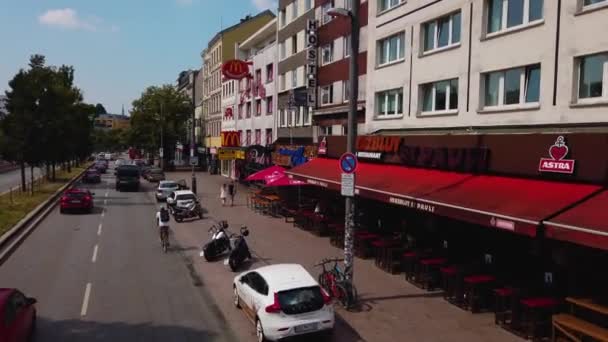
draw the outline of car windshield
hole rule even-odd
[[[193,194],[181,194],[176,197],[176,200],[184,201],[185,200],[196,200],[196,196]]]
[[[176,188],[177,186],[178,185],[174,182],[169,182],[165,183],[161,183],[159,186],[159,188],[163,189],[170,188]]]
[[[155,174],[161,174],[164,172],[160,169],[150,169],[149,172]]]
[[[322,308],[324,304],[323,296],[320,287],[316,286],[311,287],[301,288],[285,291],[278,292],[278,297],[281,309],[286,314],[299,314],[318,310]]]

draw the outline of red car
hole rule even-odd
[[[0,288],[0,340],[4,342],[24,342],[30,340],[35,329],[36,313],[35,305],[36,299],[27,297],[22,293],[16,289]]]
[[[64,213],[69,210],[85,210],[92,213],[93,207],[93,193],[86,189],[81,189],[73,188],[66,191],[62,196],[60,200],[60,213]]]

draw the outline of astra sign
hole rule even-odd
[[[541,158],[539,166],[539,172],[548,172],[569,174],[573,174],[574,170],[575,160],[569,159],[563,159],[568,155],[569,150],[566,144],[563,136],[559,136],[556,141],[554,145],[549,148],[549,154],[551,158]]]

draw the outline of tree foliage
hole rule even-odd
[[[95,151],[108,151],[113,152],[126,150],[129,146],[129,135],[130,131],[126,129],[112,129],[110,130],[96,129],[93,134],[94,148]]]
[[[97,103],[95,106],[95,114],[98,115],[103,114],[107,114],[107,112],[105,108],[101,103]]]
[[[186,122],[190,118],[192,110],[192,106],[187,95],[177,91],[173,85],[164,85],[159,87],[155,86],[148,87],[139,98],[132,102],[131,119],[131,127],[128,142],[133,147],[155,153],[161,145],[161,132],[162,130],[164,156],[165,162],[173,158],[176,143],[181,138],[186,137]]]

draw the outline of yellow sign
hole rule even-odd
[[[231,149],[219,149],[218,156],[219,160],[230,160],[241,159],[245,159],[245,153],[243,150]]]

